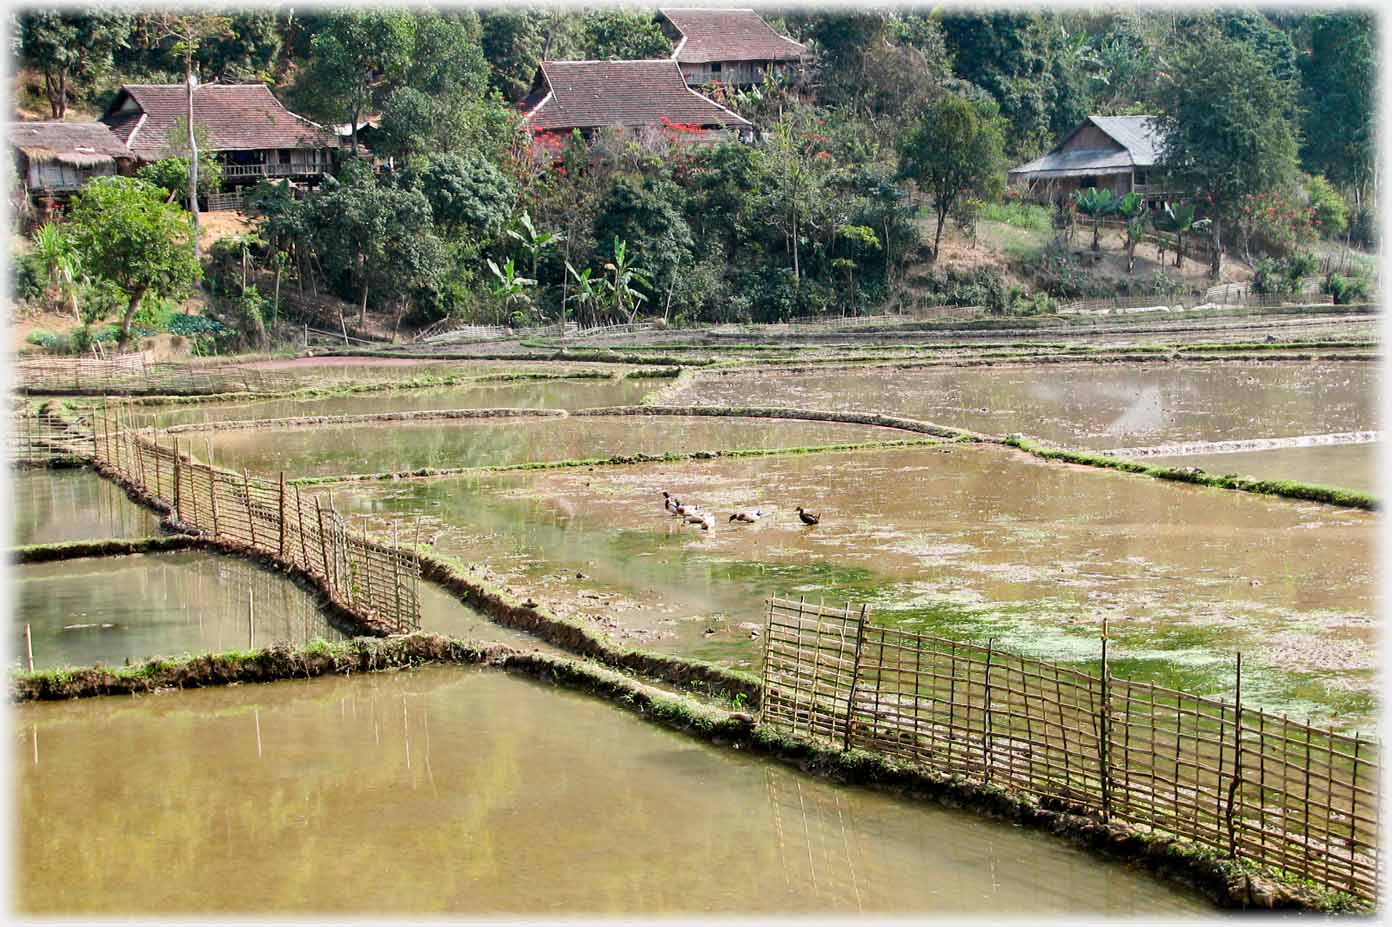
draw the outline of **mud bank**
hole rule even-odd
[[[10,552],[11,562],[17,564],[34,564],[82,558],[122,556],[194,549],[202,546],[202,539],[189,535],[181,535],[127,539],[108,539],[28,545],[12,548]]]
[[[883,427],[956,440],[993,442],[998,443],[999,439],[981,433],[910,419],[871,413],[862,413],[768,407],[737,407],[640,405],[634,406],[586,409],[572,412],[572,416],[672,416],[758,418],[827,422]]]
[[[383,412],[360,414],[303,416],[282,418],[198,422],[167,426],[163,431],[168,434],[203,432],[286,429],[311,426],[369,424],[397,422],[406,422],[517,418],[560,418],[569,415],[565,410],[550,409],[497,408],[489,409],[464,408],[452,409]]]

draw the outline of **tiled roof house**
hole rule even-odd
[[[688,88],[675,61],[668,59],[619,61],[542,61],[531,95],[523,102],[524,122],[534,133],[570,134],[575,128],[588,135],[599,129],[615,127],[633,130],[646,128],[679,130],[704,138],[734,133],[742,136],[753,132],[753,125],[729,109]]]
[[[809,53],[805,46],[776,32],[752,9],[679,8],[659,10],[676,42],[673,56],[688,83],[698,85],[715,82],[738,87],[759,84],[768,70],[790,68],[797,65]]]

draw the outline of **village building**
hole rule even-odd
[[[206,131],[208,145],[222,164],[224,188],[232,189],[268,178],[286,178],[313,183],[332,170],[339,141],[335,132],[288,111],[264,84],[205,84],[194,88],[194,125]],[[162,85],[125,85],[100,119],[140,162],[150,162],[176,155],[169,133],[188,118],[187,88],[181,84]]]
[[[751,138],[755,127],[734,112],[689,88],[674,59],[615,61],[542,61],[530,94],[522,103],[523,123],[541,143],[547,140],[563,143],[577,129],[587,138],[606,128],[622,129],[639,136],[654,134],[705,142]]]
[[[1011,170],[1008,175],[1010,185],[1026,190],[1029,198],[1042,202],[1052,202],[1088,188],[1109,189],[1117,196],[1136,191],[1151,200],[1161,200],[1166,194],[1156,183],[1161,142],[1152,116],[1090,116],[1047,154]]]
[[[664,29],[676,44],[673,56],[688,84],[699,86],[715,82],[735,89],[760,84],[768,73],[792,73],[809,53],[807,47],[780,34],[765,22],[753,9],[682,8],[660,10]]]
[[[51,204],[63,202],[91,178],[132,173],[134,168],[132,153],[103,124],[46,121],[9,123],[8,136],[16,158],[16,175],[27,202]]]

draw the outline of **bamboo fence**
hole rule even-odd
[[[72,459],[76,454],[76,446],[82,442],[83,434],[69,424],[51,415],[21,411],[11,415],[8,437],[9,460],[12,465],[25,466],[45,466],[55,461]],[[90,440],[85,444],[90,447]]]
[[[147,394],[206,394],[230,392],[278,392],[297,388],[299,384],[294,378],[282,372],[260,370],[231,364],[198,365],[149,361],[147,354],[137,353],[101,358],[77,357],[51,357],[24,359],[15,362],[15,384],[19,392],[67,393],[88,393],[108,395]]]
[[[1375,900],[1378,893],[1378,742],[1304,724],[1242,705],[1240,654],[1233,701],[1210,699],[1110,676],[1104,628],[1100,675],[1023,657],[997,648],[873,626],[861,610],[772,599],[767,618],[761,722],[798,736],[829,741],[842,749],[865,748],[944,773],[1064,802],[1078,811],[1183,837],[1214,850],[1297,875],[1328,888]]]
[[[364,528],[355,532],[346,518],[315,496],[304,498],[297,486],[287,484],[283,473],[274,481],[194,462],[174,437],[165,442],[157,432],[133,427],[131,409],[107,402],[93,414],[86,455],[112,468],[123,478],[168,505],[178,521],[216,539],[229,541],[263,552],[316,576],[335,599],[394,632],[406,633],[420,628],[419,588],[420,566],[414,546],[400,546],[397,526],[392,526],[393,544],[370,541]]]

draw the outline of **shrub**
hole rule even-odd
[[[1257,263],[1252,286],[1257,293],[1273,295],[1293,295],[1302,291],[1304,280],[1316,271],[1318,263],[1313,255],[1305,252],[1300,252],[1283,259],[1264,258]]]
[[[1011,200],[1001,203],[984,204],[980,209],[979,219],[1003,223],[1013,227],[1040,232],[1048,232],[1054,227],[1050,208],[1034,204]]]
[[[14,255],[12,263],[13,285],[12,291],[17,299],[33,301],[42,299],[44,291],[48,284],[48,275],[41,262],[34,253],[22,255]]]
[[[1376,215],[1373,209],[1369,207],[1364,207],[1356,211],[1349,225],[1348,231],[1350,242],[1362,248],[1371,249],[1376,247],[1378,243],[1378,229]]]
[[[1344,276],[1331,274],[1321,283],[1321,292],[1332,295],[1336,304],[1348,304],[1370,301],[1372,294],[1372,283],[1369,278],[1361,276]]]
[[[1343,199],[1323,176],[1316,175],[1307,179],[1306,190],[1310,206],[1314,211],[1314,221],[1317,233],[1325,238],[1337,238],[1343,235],[1348,225],[1347,207]]]

